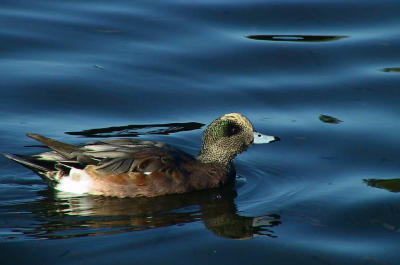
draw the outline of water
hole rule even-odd
[[[400,227],[400,201],[399,86],[400,4],[396,1],[180,1],[57,1],[41,0],[35,1],[3,0],[0,12],[0,114],[1,152],[31,154],[45,150],[24,134],[33,132],[76,144],[107,137],[134,137],[164,141],[197,155],[203,126],[224,113],[241,112],[250,118],[258,131],[281,137],[282,142],[253,147],[235,160],[239,177],[236,187],[152,199],[123,199],[96,197],[73,197],[51,191],[38,176],[4,157],[0,157],[0,254],[3,264],[152,264],[397,264],[400,257],[397,250]]]

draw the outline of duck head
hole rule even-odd
[[[268,143],[279,140],[279,137],[270,136],[259,133],[254,130],[254,127],[250,121],[243,115],[239,113],[229,113],[215,120],[208,126],[203,135],[203,145],[198,158],[201,162],[208,163],[218,163],[229,164],[239,154],[245,151],[254,144]]]

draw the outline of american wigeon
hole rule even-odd
[[[236,174],[232,161],[238,154],[243,152],[253,144],[262,143],[269,143],[280,139],[277,137],[264,135],[254,131],[253,125],[244,115],[237,113],[229,113],[215,120],[208,126],[203,135],[203,145],[198,157],[194,157],[173,147],[160,142],[150,141],[141,141],[129,139],[122,139],[92,142],[84,146],[80,146],[64,143],[36,134],[27,135],[49,147],[52,151],[30,156],[5,154],[7,157],[35,171],[57,190],[79,194],[86,194],[123,197],[135,197],[144,196],[151,197],[168,194],[181,193],[223,186],[234,181]]]

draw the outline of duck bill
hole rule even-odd
[[[254,132],[254,144],[264,144],[273,142],[281,140],[280,139],[279,137],[266,135],[256,132]]]

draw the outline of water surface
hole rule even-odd
[[[223,1],[97,1],[3,0],[0,12],[0,135],[1,153],[31,154],[46,150],[25,135],[32,132],[76,144],[103,138],[132,137],[164,141],[196,156],[201,144],[201,134],[206,125],[225,112],[241,112],[249,117],[258,131],[281,137],[281,142],[253,147],[235,160],[239,176],[235,187],[150,199],[123,199],[96,197],[73,197],[53,191],[36,175],[4,157],[0,157],[0,255],[4,264],[79,264],[85,259],[85,264],[188,264],[397,264],[400,257],[397,250],[400,227],[400,197],[399,86],[400,4],[396,1]]]

